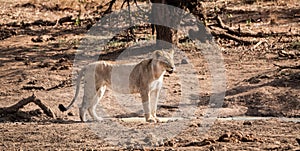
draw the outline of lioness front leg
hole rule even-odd
[[[146,93],[141,93],[142,102],[145,115],[146,122],[156,122],[155,118],[152,116],[150,108],[150,93],[148,92]]]
[[[151,97],[152,101],[151,99],[151,113],[152,117],[157,121],[155,122],[160,122],[160,120],[158,119],[156,115],[157,107],[158,100],[159,100],[160,89],[161,88],[157,89],[152,92],[153,96],[153,100]]]

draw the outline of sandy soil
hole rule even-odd
[[[224,62],[226,78],[226,94],[221,108],[211,108],[210,98],[211,94],[211,72],[201,50],[192,46],[187,42],[182,42],[177,45],[186,55],[195,72],[189,73],[198,79],[200,92],[194,101],[195,112],[192,119],[187,120],[182,128],[177,125],[180,121],[170,121],[166,123],[125,122],[117,119],[127,117],[143,117],[143,113],[137,100],[134,105],[117,103],[110,90],[106,94],[101,103],[111,120],[100,122],[98,126],[112,126],[110,127],[96,127],[94,122],[80,123],[77,107],[72,108],[69,112],[63,113],[58,110],[58,104],[68,104],[74,95],[73,72],[73,62],[76,51],[85,33],[95,22],[92,18],[100,17],[107,7],[105,2],[92,2],[85,6],[66,0],[62,2],[36,1],[1,1],[0,24],[0,81],[2,85],[0,89],[0,108],[7,107],[34,94],[52,109],[56,115],[56,119],[48,117],[34,104],[28,104],[16,114],[0,114],[1,139],[0,144],[0,150],[107,150],[130,149],[148,150],[152,149],[163,150],[287,150],[300,150],[300,127],[299,123],[300,111],[300,69],[294,69],[290,67],[299,65],[300,49],[300,5],[299,1],[258,1],[252,4],[233,0],[201,3],[206,7],[207,14],[213,14],[216,8],[220,9],[219,14],[225,24],[237,29],[240,25],[242,31],[273,33],[273,35],[264,37],[242,37],[246,40],[262,41],[259,45],[242,45],[234,41],[221,38],[215,39],[222,53]],[[176,114],[184,105],[191,105],[179,101],[183,93],[179,77],[180,73],[165,76],[165,85],[163,89],[163,101],[159,102],[158,116],[169,117]],[[116,40],[108,45],[106,52],[101,52],[100,59],[113,60],[126,48],[133,45],[134,41],[124,42],[125,36],[119,35]],[[251,120],[244,119],[236,120],[222,120],[222,118],[237,116],[273,117],[269,119]],[[206,109],[210,109],[217,113],[218,119],[209,122],[205,121]],[[140,28],[136,31],[142,33],[140,38],[150,37],[151,28]],[[162,132],[169,124],[174,133],[171,137],[163,136],[166,131]],[[73,17],[60,25],[56,23],[60,18],[69,16]],[[80,8],[82,11],[80,23],[74,22]],[[115,130],[114,123],[124,128],[124,132]],[[120,144],[108,136],[118,133],[114,139],[120,139]],[[295,121],[285,121],[281,117],[291,118]],[[177,60],[179,67],[183,67],[182,60]],[[157,129],[153,134],[146,130]],[[136,110],[130,112],[132,105]],[[139,96],[135,95],[135,99],[139,100]],[[127,136],[128,132],[132,135]]]

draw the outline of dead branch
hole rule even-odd
[[[166,105],[161,105],[158,107],[168,109],[178,109],[179,107],[178,106]]]
[[[242,31],[241,30],[240,26],[238,29],[234,29],[228,26],[224,23],[219,15],[218,15],[214,18],[217,22],[217,27],[219,27],[225,30],[230,34],[238,36],[247,37],[264,37],[268,36],[262,33],[254,33]]]
[[[272,33],[260,32],[252,32],[242,31],[240,27],[237,29],[232,28],[228,26],[224,23],[219,15],[218,15],[212,19],[216,20],[217,24],[209,25],[210,26],[216,26],[225,30],[230,34],[237,36],[244,37],[251,37],[262,38],[272,36],[283,36],[287,37],[300,36],[300,34],[298,33],[292,34],[289,32],[280,32],[276,33],[270,32]]]
[[[210,26],[211,30],[212,28],[211,33],[212,35],[218,37],[222,38],[227,39],[233,40],[243,45],[251,45],[256,44],[260,41],[250,40],[245,40],[239,37],[244,33],[241,33],[240,29],[237,31],[224,24],[224,23],[218,15],[215,18],[217,22],[217,27],[222,28],[220,29],[213,28]]]
[[[43,103],[42,102],[40,99],[34,99],[34,101],[33,102],[41,108],[47,116],[54,118],[55,118],[55,115],[51,108],[48,107]]]
[[[128,0],[124,0],[121,6],[121,10],[122,9],[124,5]]]
[[[251,45],[259,42],[252,40],[253,41],[248,41],[241,38],[227,33],[223,31],[213,30],[211,30],[211,34],[214,36],[227,39],[233,40],[243,45],[248,45],[246,46]]]
[[[287,66],[283,65],[273,64],[275,66],[280,68],[281,69],[300,69],[300,65],[292,66]]]
[[[61,25],[66,22],[73,22],[72,17],[73,16],[65,16],[67,17],[63,17],[57,20],[56,25],[59,25],[57,24]]]
[[[112,12],[112,8],[114,4],[116,1],[117,0],[112,0],[109,2],[109,6],[104,13],[104,14],[108,14],[108,13]],[[106,3],[105,5],[107,5]]]
[[[11,106],[6,108],[2,108],[0,111],[0,114],[13,114],[17,112],[18,112],[19,109],[22,108],[26,105],[32,102],[39,106],[47,116],[54,118],[56,118],[56,117],[54,113],[51,108],[47,107],[40,99],[36,99],[36,97],[37,96],[33,95],[29,97],[21,100],[17,103]]]
[[[230,32],[236,33],[234,32],[237,32],[233,29],[232,29],[224,23],[219,15],[217,15],[216,18],[217,24],[219,27],[224,29]]]
[[[50,91],[55,89],[62,88],[66,86],[72,86],[72,82],[71,79],[68,79],[61,82],[61,83],[50,88],[46,89],[46,91]]]
[[[278,55],[279,57],[283,57],[291,59],[299,58],[298,57],[299,54],[292,51],[290,51],[280,50],[279,52],[278,50]]]
[[[28,85],[22,87],[23,90],[45,90],[45,88],[41,86],[33,86],[29,85],[27,86]]]
[[[124,0],[121,6],[121,10],[124,6],[126,2],[128,10],[129,24],[129,28],[127,34],[127,41],[129,41],[130,34],[134,39],[135,37],[132,25],[131,11],[130,0]]]

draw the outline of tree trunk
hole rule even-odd
[[[160,49],[167,49],[172,48],[172,44],[177,44],[178,39],[177,36],[177,30],[172,28],[160,25],[153,25],[156,30],[156,46]],[[153,7],[153,4],[152,6],[151,14],[152,18],[152,22],[162,24],[162,23],[166,23],[169,25],[178,25],[179,21],[179,16],[176,16],[176,12],[169,7]],[[175,6],[175,7],[179,7],[180,5],[180,0],[151,0],[152,3],[158,3]]]

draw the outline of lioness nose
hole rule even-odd
[[[176,69],[175,66],[172,66],[171,69],[173,73]]]

